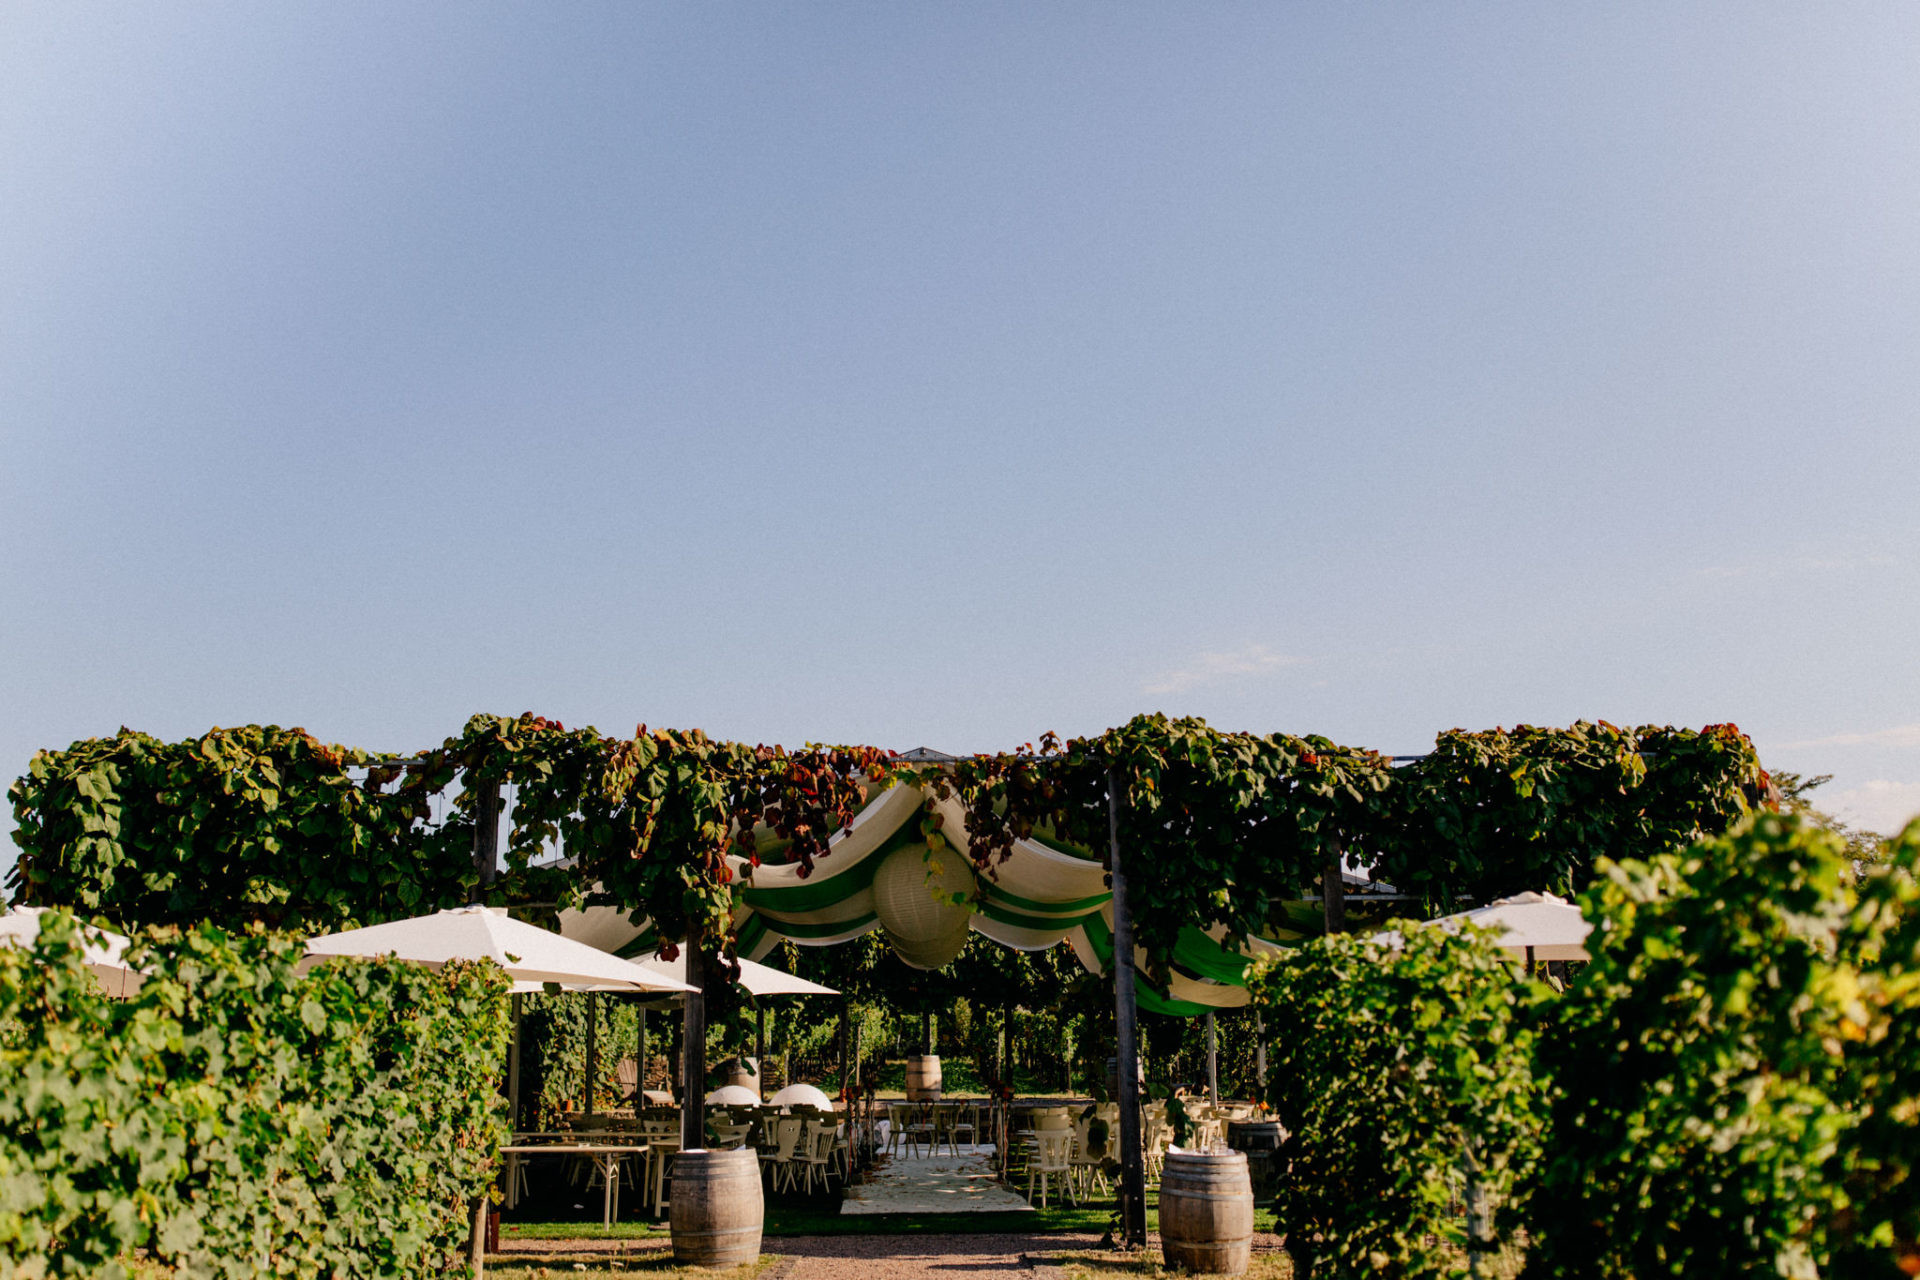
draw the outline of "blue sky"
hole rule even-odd
[[[641,720],[754,740],[984,749],[1103,727],[1149,709],[1414,753],[1452,725],[1737,721],[1774,766],[1836,774],[1827,802],[1881,826],[1920,809],[1920,423],[1920,9],[1902,5],[171,5],[0,5],[0,762],[130,724],[170,738],[248,720],[304,725],[328,739],[393,750],[437,743],[474,710],[533,711],[624,732]]]

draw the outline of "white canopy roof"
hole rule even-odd
[[[1583,943],[1592,928],[1574,904],[1551,894],[1529,892],[1496,900],[1483,907],[1439,918],[1429,923],[1457,931],[1462,921],[1498,933],[1497,945],[1506,950],[1531,954],[1536,961],[1590,959]],[[1372,940],[1396,946],[1401,942],[1398,931],[1390,930],[1374,935]]]
[[[91,926],[82,926],[84,965],[95,977],[108,995],[118,998],[125,998],[135,993],[145,980],[139,971],[123,965],[122,959],[129,940],[122,935]],[[19,906],[9,909],[0,919],[0,945],[30,945],[38,935],[46,908]]]
[[[469,906],[313,938],[306,944],[309,963],[331,957],[376,958],[386,956],[437,967],[450,961],[490,959],[501,965],[517,984],[557,983],[563,987],[627,991],[687,991],[687,984],[657,969],[634,963],[512,918],[501,908]]]

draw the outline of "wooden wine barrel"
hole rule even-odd
[[[1227,1146],[1245,1153],[1248,1159],[1250,1184],[1257,1201],[1272,1196],[1276,1188],[1276,1162],[1283,1136],[1281,1126],[1276,1122],[1253,1122],[1231,1121],[1227,1127]]]
[[[1239,1152],[1213,1154],[1170,1152],[1166,1155],[1160,1190],[1159,1222],[1164,1260],[1169,1268],[1179,1267],[1196,1274],[1238,1275],[1248,1270],[1255,1210],[1245,1154]]]
[[[748,1069],[746,1062],[739,1058],[729,1058],[724,1065],[722,1085],[739,1086],[753,1091],[757,1095],[761,1092],[757,1073]]]
[[[1117,1101],[1119,1097],[1119,1074],[1117,1057],[1110,1057],[1106,1060],[1105,1081],[1108,1098]],[[1144,1063],[1136,1057],[1136,1078],[1140,1087],[1138,1096],[1144,1100],[1145,1096],[1145,1082]]]
[[[713,1268],[730,1268],[754,1262],[760,1255],[764,1209],[757,1154],[751,1147],[730,1150],[684,1151],[673,1156],[670,1170],[672,1181],[669,1219],[674,1260],[680,1265]]]
[[[942,1085],[941,1062],[937,1055],[923,1054],[909,1056],[906,1060],[905,1089],[907,1100],[922,1102],[940,1100]]]

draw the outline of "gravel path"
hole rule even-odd
[[[765,1250],[794,1260],[784,1272],[784,1280],[961,1280],[1018,1277],[1027,1270],[1023,1254],[1094,1245],[1099,1237],[1093,1234],[1048,1233],[1042,1234],[868,1235],[789,1237],[766,1240]]]

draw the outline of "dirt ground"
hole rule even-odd
[[[1158,1239],[1151,1239],[1147,1253],[1129,1258],[1098,1249],[1098,1235],[1054,1232],[1041,1234],[873,1235],[799,1236],[766,1240],[763,1252],[778,1259],[754,1274],[753,1280],[1023,1280],[1067,1280],[1075,1275],[1106,1274],[1110,1258],[1113,1270],[1130,1275],[1154,1276],[1159,1256]],[[670,1247],[663,1241],[613,1242],[597,1240],[526,1240],[512,1242],[507,1255],[490,1260],[489,1272],[512,1276],[618,1275],[639,1272],[670,1276]],[[1255,1250],[1265,1255],[1279,1246],[1276,1237],[1256,1236]],[[1262,1274],[1285,1274],[1263,1267]]]

